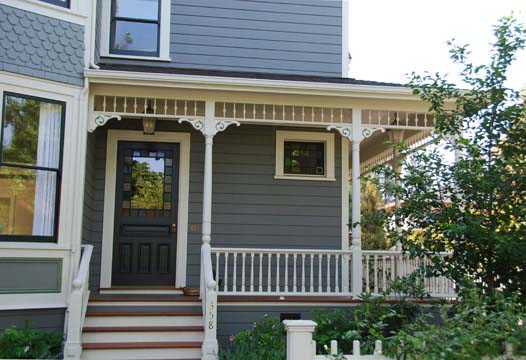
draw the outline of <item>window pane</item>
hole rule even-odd
[[[62,106],[37,100],[13,96],[5,96],[5,110],[2,125],[3,129],[2,148],[2,161],[12,163],[53,168],[58,169],[60,161],[60,146],[62,115]]]
[[[159,20],[159,0],[114,0],[114,16],[128,18],[151,20]]]
[[[325,144],[318,142],[301,142],[285,141],[284,146],[284,173],[288,174],[309,175],[325,175]]]
[[[55,214],[55,206],[57,178],[56,172],[2,166],[0,169],[0,235],[21,235],[54,236]]]
[[[153,53],[157,53],[158,45],[158,24],[121,21],[115,21],[114,26],[114,43],[111,49],[127,51],[135,51]]]
[[[69,7],[69,5],[68,0],[41,0],[41,1],[52,4],[64,7]]]

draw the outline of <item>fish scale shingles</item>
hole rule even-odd
[[[0,5],[0,70],[8,71],[41,78],[78,85],[83,85],[84,55],[84,30],[83,26],[3,5]]]

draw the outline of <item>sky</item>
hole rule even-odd
[[[450,74],[452,80],[458,81],[457,71],[458,67],[454,66],[449,58],[447,40],[455,38],[459,44],[471,43],[472,61],[477,64],[488,63],[490,45],[492,38],[492,27],[500,17],[508,15],[513,11],[517,17],[526,23],[526,0],[349,0],[349,48],[352,58],[350,65],[349,76],[357,79],[404,83],[408,80],[406,74],[413,72],[422,73],[426,71]],[[511,70],[508,85],[519,90],[526,86],[526,52],[523,51]]]

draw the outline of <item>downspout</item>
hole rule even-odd
[[[92,0],[91,13],[90,37],[90,46],[89,61],[88,68],[95,69],[99,69],[99,66],[95,64],[95,48],[96,26],[97,4],[98,0]]]

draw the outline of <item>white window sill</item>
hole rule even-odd
[[[279,180],[297,180],[318,181],[336,181],[336,178],[332,177],[311,176],[303,175],[286,175],[280,176],[276,175],[275,177],[274,175],[274,179]]]
[[[54,243],[28,242],[0,242],[0,249],[5,249],[5,250],[9,249],[16,250],[43,250],[64,251],[71,251],[71,248],[67,246],[61,245]]]
[[[86,25],[87,20],[87,16],[74,9],[51,4],[38,0],[3,0],[2,4],[41,15],[81,25]],[[75,6],[75,1],[72,1],[71,7]],[[83,1],[85,0],[78,0]]]
[[[167,62],[171,62],[171,58],[167,57],[158,57],[138,56],[129,55],[109,54],[102,54],[101,57],[109,58],[128,59],[139,60],[154,61]]]

